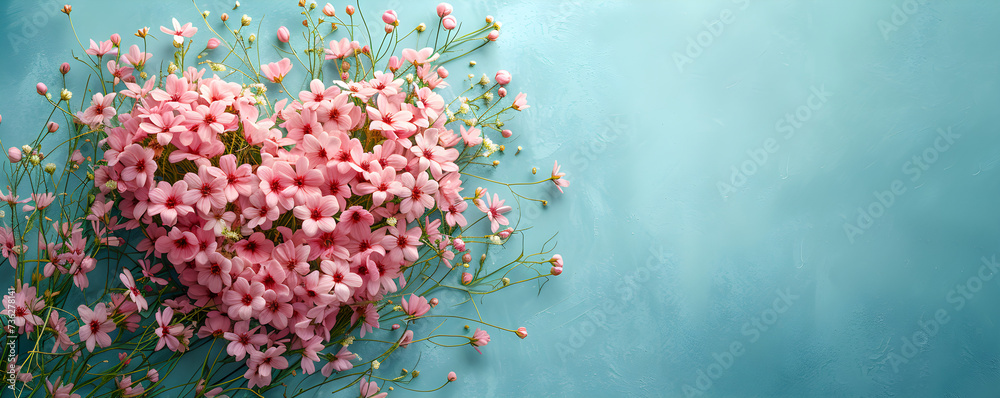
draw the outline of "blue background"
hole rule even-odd
[[[849,1],[455,1],[460,21],[478,21],[488,13],[504,23],[500,40],[475,56],[475,68],[461,62],[448,66],[454,77],[506,69],[514,75],[511,91],[527,91],[530,108],[507,126],[517,133],[507,147],[524,146],[516,159],[509,149],[496,176],[510,180],[529,180],[532,165],[545,174],[557,159],[573,184],[563,196],[550,187],[528,191],[551,202],[548,209],[522,208],[522,221],[536,225],[525,240],[535,247],[558,230],[559,251],[566,259],[566,272],[539,291],[529,285],[486,298],[479,308],[498,324],[529,328],[528,340],[497,331],[481,356],[470,349],[423,349],[415,388],[436,387],[450,369],[458,372],[460,380],[434,395],[445,396],[994,397],[1000,380],[1000,330],[993,320],[1000,287],[983,261],[1000,253],[1000,208],[997,204],[1000,149],[997,128],[1000,6],[987,2]],[[8,146],[33,137],[49,109],[34,95],[35,82],[42,81],[58,94],[58,68],[75,44],[59,2],[5,2],[0,87],[3,95],[1,137]],[[202,44],[207,31],[189,2],[105,2],[74,3],[74,17],[82,41],[122,33],[126,49],[136,28],[170,24],[170,16],[197,23]],[[293,0],[264,5],[248,0],[235,12],[228,1],[201,1],[215,22],[220,12],[263,18],[262,39],[271,40],[278,25],[297,26]],[[432,2],[378,1],[364,4],[371,20],[387,8],[396,8],[404,26],[436,21]],[[389,378],[418,358],[412,348],[379,372]],[[152,50],[156,61],[169,54],[164,44]],[[440,331],[461,333],[461,324],[449,322]],[[411,396],[397,388],[390,396]]]

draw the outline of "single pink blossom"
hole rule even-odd
[[[139,290],[132,274],[128,269],[123,269],[123,273],[118,276],[128,290],[130,299],[137,304],[140,311],[145,311],[148,307],[147,302]]]
[[[292,68],[292,64],[288,58],[284,58],[276,63],[271,63],[261,66],[261,70],[266,78],[273,83],[280,83]]]
[[[486,202],[479,200],[476,201],[476,206],[486,214],[491,223],[491,228],[492,232],[496,232],[499,228],[500,225],[509,225],[509,220],[502,214],[512,210],[512,207],[504,205],[505,200],[500,200],[497,194],[494,192],[492,199],[486,194]]]
[[[164,26],[160,28],[162,32],[170,35],[186,37],[190,38],[197,32],[198,28],[192,26],[193,24],[189,22],[182,26],[176,18],[172,18],[173,29],[170,29]]]
[[[551,179],[562,194],[563,192],[563,187],[568,187],[571,183],[563,177],[567,174],[559,172],[560,168],[557,161],[554,164],[551,176]]]
[[[425,297],[414,295],[416,294],[411,294],[408,300],[401,300],[401,305],[404,312],[414,318],[422,316],[430,310],[430,307]]]
[[[90,352],[94,351],[95,346],[104,347],[110,346],[112,342],[110,335],[108,333],[116,329],[114,320],[108,318],[107,310],[104,303],[98,303],[93,311],[85,305],[81,305],[77,308],[80,315],[81,326],[79,330],[79,335],[80,341],[85,343]]]
[[[114,56],[118,54],[118,50],[110,40],[97,43],[92,39],[90,41],[90,48],[84,51],[88,54],[100,57],[107,54]]]

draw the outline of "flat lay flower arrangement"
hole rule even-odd
[[[300,16],[266,37],[240,9],[192,10],[157,28],[141,27],[130,37],[82,38],[60,68],[61,82],[38,82],[36,102],[52,109],[35,139],[8,145],[0,246],[15,279],[5,297],[3,338],[16,344],[16,356],[2,355],[8,388],[17,396],[87,397],[92,396],[312,396],[325,384],[348,396],[381,397],[419,377],[421,369],[392,363],[393,352],[441,346],[485,352],[492,332],[528,337],[525,327],[492,325],[477,310],[474,319],[454,314],[486,295],[521,284],[534,284],[521,292],[530,295],[564,268],[551,239],[539,245],[507,244],[529,227],[517,221],[520,207],[549,205],[518,190],[539,183],[561,192],[570,184],[556,163],[550,175],[509,184],[485,177],[503,162],[517,164],[516,151],[501,144],[516,134],[503,125],[529,105],[508,71],[451,78],[445,66],[499,39],[501,23],[487,15],[471,32],[463,33],[449,3],[438,4],[429,23],[407,24],[391,9],[374,19],[363,16],[360,3],[340,7],[288,1]],[[426,377],[440,377],[440,387],[459,380],[453,369],[423,369]],[[171,43],[174,52],[161,59],[146,50],[155,43]],[[434,296],[445,291],[461,292],[463,302],[444,302]],[[360,359],[356,346],[377,347],[378,356]],[[433,322],[434,330],[416,334],[413,325]],[[71,80],[87,86],[83,93],[69,90]],[[458,94],[446,99],[441,90],[450,85]],[[291,85],[293,69],[307,77]],[[61,9],[73,24],[72,6]],[[504,254],[504,261],[486,260]]]

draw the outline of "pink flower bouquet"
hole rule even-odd
[[[265,39],[254,36],[251,16],[211,18],[201,11],[204,28],[174,19],[160,30],[176,49],[165,71],[148,71],[158,60],[145,49],[155,34],[142,27],[130,46],[117,33],[108,40],[91,40],[80,61],[92,70],[92,93],[81,110],[73,111],[68,88],[54,96],[42,82],[36,91],[66,119],[64,128],[48,120],[41,136],[29,145],[8,149],[7,190],[2,199],[9,204],[10,223],[0,228],[1,246],[18,282],[7,294],[5,338],[34,344],[6,366],[18,369],[12,389],[42,391],[51,396],[216,396],[246,393],[258,397],[298,374],[321,374],[310,386],[292,391],[282,386],[283,396],[299,396],[329,382],[344,388],[358,383],[362,396],[384,396],[392,383],[409,383],[419,371],[380,373],[393,352],[423,341],[446,346],[470,346],[478,351],[490,342],[489,329],[527,337],[525,327],[510,329],[448,313],[460,302],[439,307],[436,291],[461,291],[468,299],[563,273],[563,259],[544,248],[501,264],[486,261],[491,247],[504,245],[517,230],[511,199],[546,203],[514,191],[521,186],[548,183],[560,192],[570,184],[556,164],[549,178],[517,184],[502,183],[476,174],[497,167],[506,148],[492,140],[511,137],[503,122],[528,106],[524,93],[506,99],[511,73],[504,71],[459,83],[468,86],[457,99],[441,95],[449,73],[442,66],[499,38],[500,23],[487,16],[485,26],[460,36],[450,4],[438,5],[436,34],[421,23],[406,33],[395,10],[383,12],[384,38],[365,45],[350,38],[370,37],[360,11],[348,5],[342,15],[334,6],[300,3],[303,28],[281,27],[272,38],[281,60],[255,62]],[[473,333],[416,335],[411,325],[427,317],[457,318],[480,325]],[[57,138],[69,157],[58,167],[41,149]],[[188,381],[167,377],[180,362],[202,365]],[[385,353],[365,361],[352,352],[359,343]],[[195,65],[188,65],[197,39],[209,35]],[[305,76],[301,90],[287,89],[296,69]],[[405,48],[410,35],[422,42],[433,42],[435,47]],[[456,374],[440,369],[442,386],[457,380]],[[470,181],[507,190],[510,196],[479,186],[469,186]],[[67,62],[59,70],[67,78],[78,79]],[[37,251],[29,251],[28,239],[37,239]],[[29,189],[29,200],[16,194]]]

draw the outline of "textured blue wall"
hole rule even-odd
[[[528,340],[497,332],[482,356],[472,350],[432,349],[423,353],[417,388],[435,385],[452,369],[461,379],[436,396],[494,396],[919,397],[994,397],[1000,384],[1000,349],[994,320],[1000,288],[988,264],[1000,251],[998,105],[1000,6],[988,2],[868,1],[487,1],[453,1],[460,19],[469,21],[490,13],[504,23],[500,42],[475,57],[478,66],[451,65],[453,75],[511,70],[514,90],[528,92],[531,108],[510,125],[524,150],[516,159],[508,154],[497,176],[528,180],[531,165],[546,171],[557,158],[573,183],[564,197],[542,188],[534,193],[552,199],[548,210],[523,214],[539,226],[528,235],[535,244],[556,231],[567,271],[539,292],[528,287],[486,299],[479,307],[501,325],[529,327]],[[33,96],[35,82],[45,81],[58,92],[57,68],[74,42],[63,15],[52,11],[62,3],[8,2],[0,13],[5,31],[0,89],[4,95],[0,139],[14,143],[47,112]],[[135,28],[197,18],[188,1],[146,3],[109,1],[77,3],[74,12],[83,39],[121,33],[131,45]],[[279,6],[246,0],[241,11],[229,11],[227,1],[207,1],[206,10],[264,16],[262,30],[269,39],[279,24],[296,25],[290,0]],[[434,2],[365,2],[368,11],[396,8],[405,24],[416,19],[432,22]],[[388,378],[417,359],[415,351],[382,368]]]

